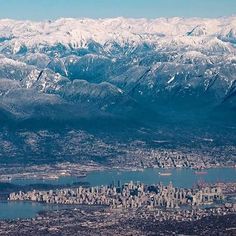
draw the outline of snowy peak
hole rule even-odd
[[[0,20],[0,111],[22,118],[27,117],[38,117],[71,119],[80,117],[102,115],[125,117],[139,117],[137,110],[148,116],[147,110],[173,117],[173,112],[192,111],[197,115],[201,112],[205,114],[218,108],[223,107],[235,112],[236,56],[236,17],[227,17],[212,19],[191,18],[187,19],[182,18],[134,19],[120,18],[110,19],[82,19],[64,18],[53,21],[35,22],[28,21]]]
[[[83,48],[87,47],[88,42],[92,40],[102,45],[110,41],[114,41],[122,45],[129,42],[135,44],[145,41],[156,44],[161,37],[174,38],[181,36],[210,37],[217,37],[231,40],[235,39],[236,23],[236,17],[227,17],[229,18],[205,19],[192,18],[188,19],[178,18],[169,18],[171,19],[162,18],[150,20],[146,19],[127,19],[123,18],[105,19],[64,19],[64,18],[53,21],[37,22],[6,20],[0,20],[0,41],[6,47],[10,45],[13,47],[13,53],[19,52],[25,46],[28,48],[36,47],[39,45],[54,45],[59,43],[76,48]]]

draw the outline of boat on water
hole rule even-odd
[[[47,176],[43,176],[39,179],[46,180],[55,180],[59,179],[59,176],[55,175],[51,175]]]
[[[197,168],[195,168],[195,172],[193,172],[197,175],[206,175],[208,173],[205,168],[201,167]]]
[[[82,173],[78,175],[77,174],[77,178],[83,178],[87,177],[87,174],[83,173]]]
[[[142,168],[132,168],[131,171],[133,172],[137,172],[138,171],[143,172],[145,170]]]
[[[207,171],[195,171],[195,174],[198,175],[206,175],[207,173]]]
[[[169,172],[159,172],[157,173],[161,176],[171,176],[173,174]]]

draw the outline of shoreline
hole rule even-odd
[[[184,170],[201,171],[205,171],[215,169],[235,169],[236,171],[236,166],[224,166],[220,165],[222,166],[213,166],[199,169],[187,167],[169,167],[165,168],[153,167],[146,167],[142,168],[136,167],[116,167],[100,166],[99,168],[89,169],[89,165],[87,169],[83,170],[81,174],[61,174],[60,172],[56,173],[51,170],[53,172],[43,173],[32,173],[28,172],[17,174],[8,174],[0,175],[0,183],[14,183],[14,181],[25,181],[30,180],[43,182],[52,181],[56,181],[64,177],[82,179],[82,178],[86,178],[89,174],[96,172],[101,172],[106,171],[110,172],[115,171],[123,173],[126,172],[142,172],[146,170],[157,170],[165,173],[166,170],[171,171],[176,170],[180,170],[180,171]],[[53,170],[56,171],[58,170]],[[11,178],[6,178],[9,177]]]

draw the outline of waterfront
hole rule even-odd
[[[112,183],[113,180],[117,184],[118,180],[122,183],[128,182],[132,180],[135,181],[140,181],[146,184],[154,184],[160,182],[167,185],[171,180],[176,187],[191,188],[199,182],[215,183],[218,182],[236,182],[236,168],[214,168],[206,170],[207,173],[203,175],[197,175],[194,170],[181,168],[164,170],[162,169],[149,168],[141,170],[128,170],[122,171],[115,169],[109,169],[101,171],[93,171],[88,173],[87,176],[82,178],[73,176],[64,176],[57,179],[44,180],[30,179],[20,179],[12,180],[13,184],[21,185],[34,184],[43,184],[65,185],[72,184],[76,182],[88,182],[92,186],[104,185],[108,185]],[[158,173],[162,172],[160,173],[167,172],[172,174],[168,176],[162,176]]]
[[[34,184],[43,184],[64,185],[68,185],[72,184],[76,182],[88,182],[92,186],[110,185],[113,181],[116,185],[119,179],[121,184],[131,181],[140,181],[146,184],[154,184],[161,182],[165,185],[169,184],[170,181],[172,181],[174,185],[179,188],[190,188],[194,186],[199,182],[215,183],[218,182],[236,182],[236,168],[215,168],[206,170],[207,173],[203,175],[196,175],[195,170],[189,169],[170,169],[166,170],[160,169],[148,169],[132,171],[130,170],[122,171],[115,169],[111,170],[97,171],[89,172],[86,177],[81,178],[73,176],[65,176],[58,179],[52,180],[40,180],[34,179],[16,180],[12,180],[13,184],[23,185]],[[24,202],[0,202],[0,219],[13,219],[22,218],[35,217],[39,211],[47,210],[56,210],[63,207],[69,207],[65,206],[50,205],[38,203]],[[172,174],[168,176],[159,175],[160,171],[161,173],[165,172]]]

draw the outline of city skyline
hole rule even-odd
[[[44,0],[39,1],[21,0],[22,1],[14,0],[0,0],[1,8],[0,15],[0,19],[7,18],[22,20],[46,20],[66,17],[81,18],[111,18],[116,17],[139,18],[177,17],[207,17],[205,18],[228,16],[235,15],[236,2],[232,0],[223,1],[219,0],[210,0],[206,1],[202,0],[197,1],[191,0],[150,0],[146,1],[142,0],[130,0],[126,1],[122,0],[100,0],[96,1],[92,0],[83,1],[71,0],[50,0],[52,1]]]

